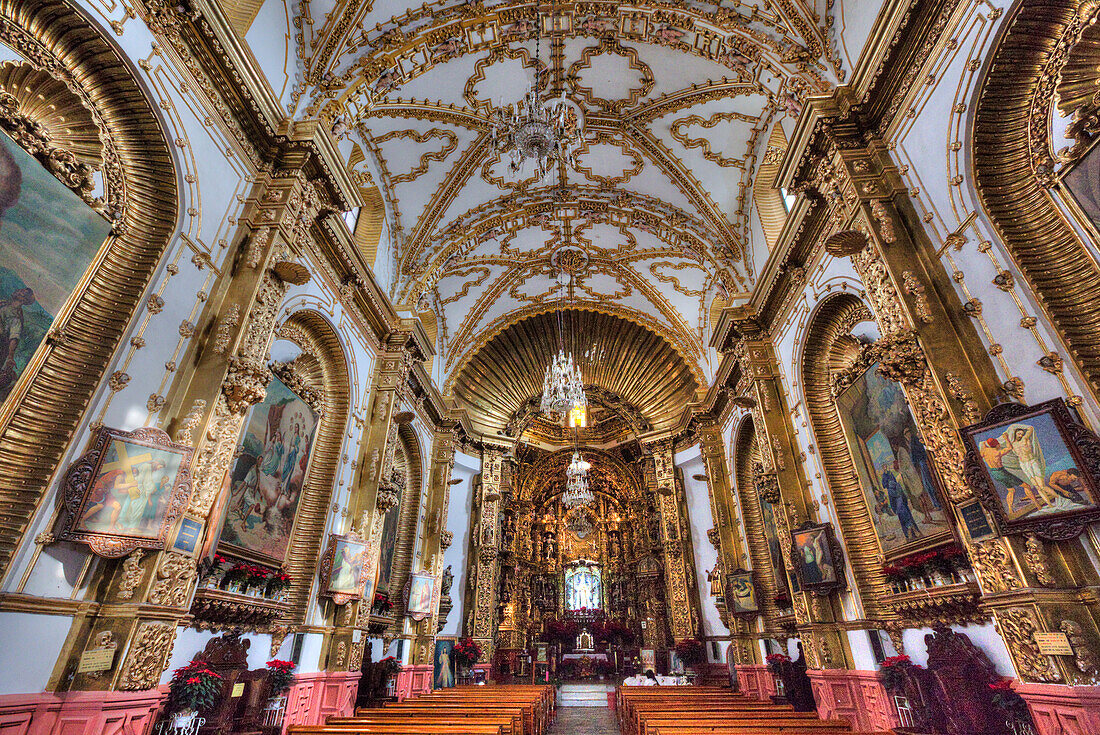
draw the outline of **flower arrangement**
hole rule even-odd
[[[889,693],[901,690],[904,686],[908,670],[920,669],[924,668],[913,663],[907,655],[897,655],[899,656],[888,657],[882,662],[878,677],[885,690]]]
[[[769,671],[774,675],[779,675],[781,672],[784,664],[790,663],[791,659],[786,654],[778,653],[774,653],[766,656],[765,660]]]
[[[676,643],[675,649],[682,662],[687,666],[696,666],[706,661],[706,652],[703,642],[697,638],[684,639]]]
[[[270,575],[266,581],[265,590],[266,594],[271,595],[278,595],[289,586],[292,580],[291,576],[282,570],[277,570]]]
[[[1011,688],[1012,680],[1008,678],[1001,678],[1000,680],[990,683],[989,688],[992,693],[992,704],[1009,722],[1031,722],[1030,712],[1024,699]]]
[[[372,608],[382,614],[387,613],[393,608],[393,603],[387,595],[383,593],[375,593],[372,604]]]
[[[545,638],[547,642],[553,643],[566,644],[572,643],[576,638],[580,630],[579,626],[576,622],[570,621],[549,620],[546,624]]]
[[[629,644],[633,642],[635,638],[635,634],[631,628],[622,622],[614,620],[598,620],[591,625],[591,630],[596,641],[603,644],[614,643],[624,643]]]
[[[204,583],[215,575],[221,569],[223,565],[227,563],[227,559],[222,555],[215,553],[212,558],[204,559],[199,566],[199,573],[200,583]]]
[[[223,574],[222,581],[224,587],[237,582],[245,591],[251,588],[264,588],[272,574],[271,570],[259,565],[238,561]]]
[[[400,662],[393,656],[387,656],[379,661],[378,664],[381,669],[386,675],[391,676],[397,674],[401,668]]]
[[[277,697],[289,690],[294,678],[293,671],[296,665],[291,661],[273,659],[266,663],[269,673],[269,680],[271,684],[271,697]]]
[[[600,676],[612,676],[615,672],[615,667],[612,661],[600,659],[594,662],[594,669],[596,674]]]
[[[949,574],[954,572],[959,561],[965,558],[965,553],[956,543],[929,551],[911,554],[884,566],[882,571],[889,581],[898,582],[910,577],[937,571]]]
[[[202,711],[211,709],[216,706],[220,698],[223,677],[210,669],[204,661],[194,660],[187,665],[175,670],[171,679],[168,705],[170,713],[180,713],[190,711]]]
[[[477,663],[481,657],[482,653],[481,649],[476,642],[472,638],[468,637],[456,642],[453,651],[453,656],[457,665],[461,667],[470,667]]]

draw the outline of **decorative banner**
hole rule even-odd
[[[436,583],[436,578],[432,575],[422,572],[411,574],[406,586],[407,593],[406,612],[413,620],[420,621],[433,614],[433,600]]]

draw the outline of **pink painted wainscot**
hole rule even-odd
[[[1015,681],[1012,688],[1028,703],[1039,735],[1095,735],[1100,732],[1100,686],[1069,686],[1050,684],[1026,683]]]
[[[776,689],[773,676],[767,669],[767,665],[737,665],[736,668],[740,692],[749,697],[762,700],[768,700],[776,693]]]
[[[152,731],[157,715],[168,695],[167,686],[155,689],[136,692],[82,692],[18,694],[0,696],[0,735],[53,735],[58,732],[67,735],[101,735],[105,733],[123,733],[127,735],[147,735]]]
[[[889,731],[901,725],[891,698],[879,682],[875,671],[841,670],[810,670],[806,672],[810,679],[819,715],[824,719],[837,718],[847,720],[856,731]]]
[[[284,734],[288,725],[317,725],[324,724],[328,716],[349,716],[353,714],[359,681],[361,674],[357,671],[350,672],[318,672],[297,675],[288,693],[284,722]]]
[[[432,690],[433,664],[423,664],[421,665],[409,665],[403,666],[396,676],[395,694],[399,702]]]

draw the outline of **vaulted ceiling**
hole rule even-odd
[[[838,73],[837,61],[812,5],[793,0],[541,3],[522,2],[428,2],[415,8],[395,0],[301,0],[294,23],[300,70],[288,105],[297,116],[344,120],[355,148],[357,178],[382,192],[398,268],[392,290],[396,302],[436,314],[438,379],[448,386],[489,336],[560,303],[596,309],[643,326],[672,345],[702,384],[711,378],[716,360],[707,348],[709,306],[717,294],[728,300],[751,289],[756,273],[749,245],[752,179],[766,155],[770,131],[777,121],[798,113],[806,95],[828,91]],[[513,176],[490,142],[490,110],[522,99],[538,68],[546,68],[546,97],[566,94],[586,115],[586,140],[574,168],[563,165],[539,182],[528,168]],[[490,423],[507,419],[499,406]]]

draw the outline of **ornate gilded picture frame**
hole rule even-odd
[[[138,548],[165,549],[171,529],[184,512],[191,492],[190,463],[193,451],[191,447],[173,442],[165,432],[156,428],[142,428],[132,432],[102,426],[96,433],[91,449],[69,467],[62,482],[63,519],[58,539],[87,544],[94,553],[109,558],[121,557]]]
[[[368,544],[353,534],[344,535],[330,534],[328,543],[319,567],[321,583],[321,595],[331,597],[336,605],[343,605],[354,600],[364,599],[373,594],[373,589],[367,589],[369,579],[367,558]]]
[[[967,449],[964,465],[965,478],[1002,533],[1035,534],[1049,540],[1064,540],[1078,536],[1088,524],[1100,519],[1100,439],[1075,419],[1061,398],[1030,406],[1010,403],[993,407],[982,422],[963,428],[962,433]]]
[[[436,587],[436,576],[424,572],[412,573],[406,585],[406,614],[414,620],[419,622],[431,615],[434,609],[434,598]]]
[[[760,610],[757,590],[753,580],[752,571],[739,569],[725,575],[725,580],[724,598],[727,610],[733,614],[757,614]]]
[[[800,588],[820,594],[824,594],[843,589],[846,585],[845,581],[843,553],[835,534],[831,523],[813,524],[807,523],[791,531],[792,557]]]

